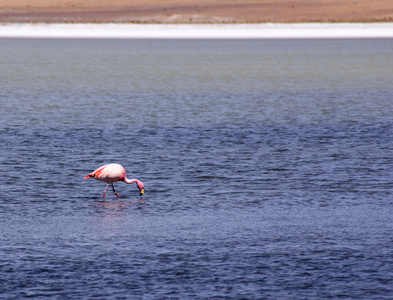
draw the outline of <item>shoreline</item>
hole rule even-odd
[[[0,38],[91,38],[114,39],[314,39],[319,38],[323,39],[334,38],[393,38],[393,23],[379,23],[273,23],[251,24],[130,24],[108,23],[50,23],[0,23]]]
[[[66,0],[0,0],[0,23],[21,23],[25,22],[44,23],[130,23],[153,24],[205,24],[228,23],[232,24],[255,23],[272,23],[339,22],[393,22],[393,8],[391,0],[320,0],[316,1],[304,0],[214,0],[155,0]]]

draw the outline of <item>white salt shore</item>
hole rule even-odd
[[[285,38],[393,38],[393,23],[296,23],[292,24],[282,23],[244,24],[128,24],[109,23],[101,24],[82,23],[78,24],[60,23],[56,24],[34,23],[4,23],[0,25],[0,38],[185,38],[206,38],[217,39],[221,38],[250,39]]]

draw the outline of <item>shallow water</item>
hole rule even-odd
[[[393,143],[393,43],[391,39],[369,40],[136,40],[0,39],[0,109],[0,178],[0,297],[8,299],[23,298],[169,299],[234,298],[254,299],[323,298],[390,299],[393,292],[393,215],[391,189]],[[120,200],[109,191],[103,202],[104,182],[81,179],[96,167],[109,162],[118,162],[124,166],[129,178],[138,178],[145,183],[146,193],[141,199],[135,185],[115,184]]]

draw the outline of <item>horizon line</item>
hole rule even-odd
[[[224,24],[220,23],[214,24],[151,24],[129,23],[0,23],[0,38],[91,38],[114,39],[277,39],[354,38],[393,38],[393,22],[357,23],[318,23],[308,22],[306,23],[238,23]]]

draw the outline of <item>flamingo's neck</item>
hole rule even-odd
[[[128,184],[135,183],[137,183],[138,186],[141,182],[140,180],[136,179],[129,179],[126,177],[124,177],[123,181]]]
[[[140,180],[136,179],[129,179],[126,177],[124,177],[123,181],[128,184],[135,183],[136,183],[137,186],[140,191],[140,195],[142,196],[144,192],[144,185]]]

